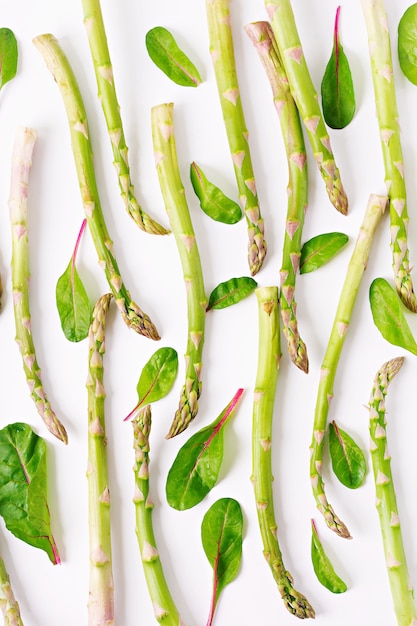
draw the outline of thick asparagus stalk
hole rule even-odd
[[[378,224],[385,210],[388,198],[371,194],[368,203],[353,253],[348,266],[328,343],[322,364],[315,409],[314,424],[310,449],[311,453],[310,468],[311,485],[318,509],[323,515],[328,526],[341,537],[350,538],[350,534],[346,526],[338,517],[326,497],[322,475],[324,438],[327,427],[327,419],[331,401],[333,397],[333,387],[338,364],[361,281],[366,267],[372,241]]]
[[[397,291],[402,301],[409,310],[417,313],[417,301],[413,288],[409,264],[408,235],[408,215],[404,174],[404,164],[401,144],[392,61],[391,48],[388,20],[383,0],[361,0],[368,34],[369,48],[376,105],[385,172],[385,179],[390,211],[392,261]]]
[[[268,13],[288,79],[291,91],[307,131],[315,159],[326,186],[327,192],[331,201],[337,210],[345,215],[348,211],[348,202],[342,184],[339,171],[335,163],[329,136],[318,101],[317,93],[312,82],[303,52],[290,0],[265,0],[265,5]]]
[[[213,62],[224,121],[232,158],[241,205],[246,217],[249,238],[248,247],[248,261],[251,274],[254,275],[261,269],[267,249],[264,237],[264,222],[260,211],[248,140],[248,132],[246,126],[236,71],[233,40],[230,19],[230,0],[206,0],[208,26],[210,41],[210,50]]]
[[[305,597],[294,588],[291,574],[286,570],[278,540],[273,500],[271,455],[273,411],[281,352],[280,343],[280,329],[278,307],[278,289],[274,287],[258,287],[256,291],[259,321],[258,362],[254,394],[252,432],[252,474],[257,512],[263,547],[263,551],[286,607],[291,613],[302,619],[316,616],[314,611]]]
[[[105,391],[103,383],[103,357],[105,349],[105,326],[112,295],[106,294],[98,300],[95,306],[89,332],[89,368],[86,386],[88,393],[88,460],[87,469],[89,526],[90,566],[89,598],[88,603],[89,626],[107,626],[114,623],[114,592],[112,568],[111,525],[110,518],[110,493],[109,489],[104,406],[105,402]]]
[[[12,236],[12,259],[11,263],[13,296],[16,339],[22,356],[23,366],[31,396],[40,415],[49,431],[64,443],[68,442],[66,430],[54,412],[46,395],[41,378],[41,373],[36,357],[35,347],[31,330],[31,318],[29,296],[29,279],[30,275],[27,212],[27,191],[33,151],[36,139],[36,132],[30,128],[18,128],[16,135],[13,153],[9,205]]]
[[[97,252],[100,264],[104,270],[111,290],[115,298],[116,303],[126,324],[138,333],[153,339],[159,339],[159,334],[151,320],[132,299],[122,279],[113,250],[113,243],[109,235],[102,211],[94,169],[93,155],[85,109],[80,91],[75,77],[69,62],[55,37],[49,33],[37,37],[32,41],[40,52],[59,87],[65,104],[70,130],[73,151],[82,200],[88,224]]]
[[[282,263],[280,274],[280,308],[284,334],[286,338],[291,359],[303,371],[308,372],[308,359],[306,347],[300,335],[296,316],[295,285],[301,253],[301,242],[304,217],[308,201],[308,181],[305,145],[298,111],[288,85],[288,82],[271,26],[268,22],[256,22],[246,26],[246,31],[257,50],[270,82],[275,106],[278,114],[288,162],[289,179],[287,188],[288,196],[288,203]]]
[[[138,204],[131,178],[128,156],[128,149],[126,144],[118,100],[116,93],[113,72],[101,8],[100,0],[82,0],[84,15],[84,20],[94,66],[98,90],[98,94],[103,110],[108,130],[114,157],[114,164],[117,172],[120,190],[127,211],[138,226],[143,230],[151,234],[166,234],[170,232],[153,220]]]
[[[3,614],[4,620],[4,626],[23,626],[23,624],[20,613],[20,609],[13,592],[10,581],[3,559],[0,556],[0,608]]]
[[[412,626],[417,623],[417,610],[414,599],[414,593],[410,585],[410,579],[406,559],[391,468],[391,458],[387,447],[386,424],[386,413],[385,400],[390,382],[398,372],[403,364],[404,358],[400,357],[391,360],[384,364],[378,372],[375,378],[369,403],[370,421],[371,455],[376,491],[376,504],[381,530],[386,563],[398,626]]]
[[[182,265],[187,297],[188,331],[187,346],[185,355],[186,365],[185,383],[182,389],[178,408],[167,437],[172,437],[182,432],[196,416],[202,383],[200,379],[202,363],[207,299],[205,293],[202,269],[198,248],[178,166],[173,119],[173,103],[159,105],[152,108],[152,130],[155,159],[161,189],[172,230],[174,234]]]
[[[148,589],[153,606],[156,620],[168,626],[181,626],[182,622],[169,590],[163,570],[154,534],[152,518],[153,504],[149,496],[149,438],[151,426],[151,407],[148,405],[138,411],[137,415],[132,421],[134,437],[135,463],[134,462],[135,485],[134,503],[136,510],[136,533]]]

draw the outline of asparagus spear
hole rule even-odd
[[[393,479],[391,471],[391,458],[387,448],[385,399],[388,391],[388,385],[401,368],[404,358],[400,357],[386,362],[377,373],[374,382],[369,403],[371,448],[371,454],[376,491],[376,504],[382,535],[386,563],[398,626],[412,626],[417,623],[417,609],[415,604],[413,591],[410,587],[410,581],[403,541]]]
[[[20,609],[13,592],[11,585],[9,576],[2,558],[0,556],[0,608],[3,614],[4,620],[4,626],[23,626],[23,624],[20,613]]]
[[[307,131],[314,155],[325,184],[330,200],[338,211],[345,215],[348,211],[348,202],[342,184],[339,171],[335,163],[329,137],[318,101],[317,93],[312,82],[303,52],[290,0],[265,0],[266,7],[288,79],[291,91]]]
[[[408,221],[408,215],[404,174],[404,164],[401,144],[392,61],[390,38],[388,20],[383,0],[361,0],[367,29],[376,106],[385,171],[385,181],[389,200],[391,235],[392,262],[397,290],[402,301],[410,311],[417,312],[417,301],[413,288],[409,264],[409,254],[407,237]]]
[[[40,368],[37,361],[34,342],[31,330],[31,318],[29,296],[29,275],[30,277],[27,214],[27,190],[34,146],[36,139],[36,131],[30,128],[22,127],[17,130],[13,152],[9,203],[12,238],[12,259],[11,263],[13,296],[16,339],[22,356],[23,366],[31,396],[40,415],[49,431],[64,443],[68,442],[66,430],[54,412],[46,395],[41,379]]]
[[[248,136],[239,89],[235,63],[233,39],[230,21],[230,0],[206,0],[207,17],[210,42],[210,50],[213,62],[224,121],[232,158],[241,205],[246,217],[249,238],[248,247],[248,261],[251,274],[255,275],[262,266],[267,249],[264,237],[264,222],[260,211],[248,140]]]
[[[274,287],[258,287],[256,291],[259,322],[258,363],[254,394],[252,432],[252,474],[257,512],[264,553],[285,605],[289,612],[302,619],[316,616],[314,611],[305,597],[294,588],[291,574],[286,570],[278,540],[273,500],[271,455],[273,410],[281,351],[280,342],[280,331],[278,307],[278,289]]]
[[[280,308],[284,334],[287,340],[289,353],[292,360],[302,371],[308,372],[308,358],[305,344],[301,338],[296,317],[296,303],[294,297],[295,285],[301,253],[301,240],[305,212],[308,200],[308,180],[305,145],[298,111],[291,93],[272,29],[268,22],[256,22],[246,26],[246,31],[255,46],[270,81],[275,106],[278,113],[288,161],[289,182],[287,187],[288,203],[282,263],[280,274]]]
[[[128,150],[125,139],[119,104],[117,98],[113,73],[103,18],[101,9],[100,0],[82,0],[85,25],[94,66],[98,90],[98,95],[103,109],[114,157],[114,163],[117,173],[121,195],[128,213],[141,229],[151,234],[166,234],[170,232],[156,222],[139,206],[131,179],[130,167],[128,160]]]
[[[375,195],[371,195],[368,202],[353,254],[350,260],[338,304],[331,332],[321,368],[315,410],[314,423],[311,443],[310,476],[313,493],[319,510],[323,515],[328,526],[341,537],[350,538],[350,534],[346,526],[338,517],[326,497],[322,475],[324,438],[327,426],[327,418],[333,394],[333,386],[337,368],[359,288],[367,262],[372,241],[379,221],[385,210],[387,198]]]
[[[105,626],[114,623],[114,604],[110,512],[110,494],[109,490],[104,407],[105,401],[105,391],[103,383],[103,357],[105,349],[105,330],[107,315],[111,300],[112,294],[106,294],[98,300],[95,306],[89,332],[89,368],[86,386],[88,393],[88,462],[87,466],[89,527],[90,567],[89,599],[88,604],[89,626]]]
[[[202,384],[200,378],[202,362],[207,301],[199,252],[178,166],[173,119],[173,103],[159,105],[152,108],[152,130],[155,159],[161,189],[172,230],[174,234],[182,265],[187,294],[188,336],[185,356],[186,362],[186,379],[180,395],[179,405],[167,437],[172,437],[184,431],[197,414]]]
[[[55,37],[49,33],[35,38],[33,42],[42,55],[48,68],[60,88],[66,109],[70,130],[73,151],[82,200],[88,224],[97,252],[100,264],[103,268],[117,305],[126,324],[140,334],[153,339],[159,339],[159,334],[151,320],[132,299],[122,279],[113,250],[113,245],[108,232],[101,206],[94,169],[93,155],[85,109],[76,79],[68,60]]]

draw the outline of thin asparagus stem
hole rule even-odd
[[[265,4],[287,76],[291,91],[307,131],[314,155],[326,187],[327,192],[332,203],[338,211],[345,215],[348,211],[348,201],[341,182],[339,170],[336,166],[327,129],[325,125],[318,101],[317,93],[312,82],[302,48],[290,0],[265,0]]]
[[[307,162],[303,134],[297,107],[291,94],[283,65],[271,26],[268,22],[256,22],[246,26],[246,31],[258,53],[268,77],[272,88],[274,104],[278,114],[288,162],[289,179],[287,188],[288,196],[288,203],[282,262],[280,274],[280,308],[284,334],[286,338],[291,359],[301,370],[308,373],[308,359],[306,346],[299,333],[296,315],[295,286],[301,252],[301,242],[304,217],[308,201],[308,185]]]
[[[371,195],[369,199],[355,247],[347,269],[345,280],[342,288],[332,328],[320,372],[320,380],[318,388],[311,445],[310,475],[313,494],[319,510],[323,515],[328,526],[341,537],[350,538],[349,530],[335,513],[326,496],[322,473],[324,438],[327,427],[327,419],[331,401],[333,397],[333,386],[340,357],[350,322],[359,287],[366,267],[373,238],[378,224],[386,208],[387,198],[375,195]]]
[[[285,605],[289,612],[302,619],[316,616],[314,611],[305,597],[294,588],[292,576],[285,568],[277,534],[277,524],[275,519],[272,483],[273,482],[271,458],[272,450],[272,429],[274,402],[281,354],[280,339],[280,329],[278,307],[278,287],[258,287],[256,291],[259,322],[258,362],[254,394],[252,430],[252,479],[264,554]]]
[[[184,431],[197,414],[202,384],[201,380],[202,356],[204,338],[207,300],[205,292],[203,275],[197,243],[178,166],[173,119],[173,103],[159,105],[152,108],[152,130],[155,159],[160,185],[171,227],[174,234],[181,261],[186,288],[187,298],[188,331],[187,346],[185,355],[186,365],[185,383],[182,389],[178,408],[167,437],[172,437]]]
[[[376,491],[376,504],[381,530],[386,563],[398,626],[412,626],[417,624],[417,611],[413,590],[410,586],[410,579],[403,542],[394,484],[391,469],[391,457],[388,451],[386,429],[386,413],[385,400],[390,382],[396,375],[402,366],[404,358],[400,357],[391,360],[384,364],[376,375],[373,386],[369,403],[370,420],[369,425],[371,443],[370,447]]]
[[[232,158],[241,205],[246,217],[249,238],[248,247],[248,261],[251,274],[255,275],[262,266],[267,249],[264,237],[264,221],[261,215],[257,193],[248,140],[248,135],[240,93],[234,55],[234,48],[230,17],[230,0],[206,0],[207,17],[210,42],[210,47],[224,121]]]
[[[151,234],[166,234],[170,232],[152,219],[142,208],[138,203],[132,182],[128,157],[128,149],[126,144],[119,104],[117,98],[112,66],[101,8],[100,0],[82,0],[85,25],[94,66],[99,96],[107,126],[114,158],[114,165],[117,172],[121,195],[127,211],[139,228]]]
[[[410,311],[417,312],[417,302],[410,274],[408,242],[408,215],[404,174],[404,162],[401,144],[395,86],[393,71],[390,38],[388,20],[383,0],[361,0],[368,34],[370,58],[380,136],[385,172],[385,181],[389,200],[391,235],[392,264],[394,272],[396,287],[401,300]]]
[[[94,169],[93,155],[85,109],[76,79],[68,60],[55,37],[49,33],[35,38],[33,42],[42,55],[47,66],[59,87],[66,109],[70,130],[73,151],[82,200],[90,232],[96,248],[100,264],[104,270],[111,290],[125,323],[136,332],[152,339],[159,339],[159,334],[151,320],[132,299],[122,279],[113,250],[113,244],[108,232],[101,206]]]
[[[23,624],[20,613],[20,609],[13,592],[11,585],[9,576],[2,558],[0,556],[0,608],[3,614],[4,620],[4,626],[23,626]]]
[[[36,131],[30,128],[22,127],[17,130],[13,152],[9,204],[12,239],[12,255],[11,268],[16,340],[22,356],[23,367],[31,397],[40,415],[49,431],[64,443],[68,443],[68,438],[65,428],[55,414],[46,395],[41,378],[40,368],[37,361],[35,347],[31,329],[31,317],[29,295],[29,281],[30,273],[27,210],[28,185],[33,151],[36,139]]]

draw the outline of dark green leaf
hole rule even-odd
[[[345,583],[336,573],[331,562],[326,554],[318,536],[317,530],[313,520],[312,523],[311,556],[314,570],[319,582],[333,593],[343,593],[347,590],[347,586]]]
[[[398,53],[400,66],[404,74],[410,82],[417,85],[417,3],[410,6],[404,13],[399,23],[398,30]]]
[[[232,400],[213,423],[199,431],[186,442],[179,451],[169,471],[166,484],[166,494],[169,505],[178,510],[186,510],[201,502],[217,481],[223,457],[224,445],[223,426],[232,414],[244,390],[239,389]]]
[[[242,277],[238,278],[233,278],[220,284],[214,289],[210,295],[208,303],[207,310],[214,309],[222,309],[237,303],[252,293],[257,288],[257,283],[252,277]]]
[[[338,427],[334,421],[329,425],[329,449],[333,470],[340,482],[348,488],[355,489],[362,485],[366,474],[366,462],[365,457],[362,451],[350,435]]]
[[[0,89],[8,82],[14,78],[17,72],[18,50],[17,42],[14,34],[9,28],[0,28]]]
[[[157,350],[151,357],[142,370],[137,387],[139,404],[150,403],[157,401],[166,396],[171,389],[175,381],[178,370],[178,354],[173,348],[165,347]]]
[[[374,323],[385,339],[390,343],[401,347],[417,355],[417,344],[409,327],[402,309],[402,304],[396,292],[384,278],[377,278],[372,283],[370,287],[370,304]]]
[[[29,544],[45,551],[54,565],[60,561],[56,545],[50,529],[50,516],[47,501],[47,484],[46,445],[42,438],[35,434],[27,424],[21,423],[14,423],[0,430],[0,514],[3,518],[8,529],[17,537]]]
[[[178,46],[172,34],[166,29],[162,27],[156,27],[147,32],[146,38],[146,47],[151,60],[174,82],[180,85],[185,86],[197,87],[202,81],[199,72],[187,56]]]
[[[234,224],[240,221],[242,217],[242,211],[239,205],[228,197],[216,186],[209,181],[197,164],[193,162],[190,168],[190,177],[195,192],[200,202],[200,206],[205,213],[214,220],[227,224]]]
[[[306,242],[303,246],[301,251],[300,266],[300,273],[303,274],[314,271],[331,260],[348,242],[348,236],[342,233],[336,232],[331,232],[316,236]]]
[[[91,320],[92,310],[88,295],[72,259],[71,259],[65,271],[57,281],[56,290],[56,302],[63,332],[65,336],[69,341],[78,342],[87,337]]]

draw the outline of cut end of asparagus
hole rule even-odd
[[[285,584],[280,585],[280,592],[287,610],[292,614],[300,619],[315,618],[315,611],[305,596],[293,588],[291,575],[287,572],[287,580]]]

